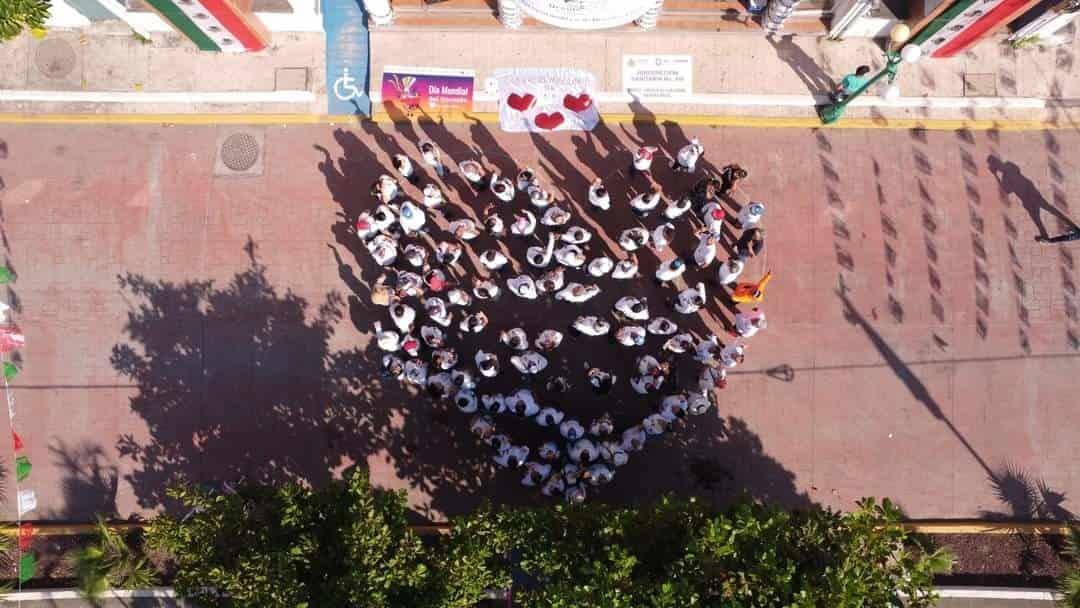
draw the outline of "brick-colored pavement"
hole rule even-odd
[[[399,147],[412,153],[421,130],[458,160],[478,145],[504,171],[527,164],[580,200],[587,180],[597,172],[625,191],[626,146],[640,138],[673,153],[692,134],[700,136],[714,165],[737,159],[752,172],[744,193],[767,203],[767,256],[752,263],[745,276],[775,270],[765,303],[770,327],[753,338],[747,359],[721,395],[721,408],[632,461],[601,496],[621,500],[651,496],[667,489],[727,498],[742,491],[796,505],[811,501],[844,509],[862,495],[893,496],[914,517],[1025,516],[1019,475],[1042,491],[1040,515],[1061,515],[1080,486],[1080,440],[1073,374],[1079,373],[1075,245],[1039,245],[1033,215],[1057,232],[1051,208],[1065,208],[1080,189],[1080,167],[1068,151],[1080,143],[1076,132],[976,133],[832,130],[683,129],[675,124],[602,127],[594,136],[558,134],[544,139],[498,133],[496,125],[426,126],[422,129],[301,127],[287,128],[11,127],[2,134],[8,155],[0,160],[5,255],[20,276],[7,295],[27,336],[23,373],[15,380],[19,430],[27,445],[43,519],[86,519],[95,511],[127,516],[159,508],[167,482],[182,476],[207,481],[237,478],[322,480],[355,462],[367,462],[379,483],[406,488],[419,514],[436,518],[485,498],[537,501],[511,474],[494,472],[458,412],[443,412],[377,376],[377,361],[367,355],[369,324],[385,315],[363,298],[376,272],[367,257],[356,258],[338,212],[369,206],[368,187]],[[237,129],[264,137],[261,176],[215,176],[215,143]],[[577,312],[566,304],[529,308],[499,306],[494,323],[558,324]],[[624,210],[582,220],[608,233],[590,247],[602,251],[634,218]],[[607,343],[581,342],[560,350],[573,368],[585,357],[615,362]],[[728,312],[716,299],[695,329],[716,328]],[[626,418],[647,409],[625,392],[614,407]],[[674,193],[693,182],[663,170],[658,179]],[[648,283],[631,288],[651,295],[657,307],[663,295]],[[609,282],[597,310],[618,297]],[[582,412],[612,406],[581,399]],[[640,257],[646,272],[658,262],[648,253]],[[448,193],[464,188],[451,178]]]

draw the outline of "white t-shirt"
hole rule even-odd
[[[578,318],[573,322],[573,327],[584,334],[592,336],[599,336],[609,333],[611,326],[609,322],[596,316],[583,316]]]
[[[538,295],[534,279],[528,275],[519,275],[519,276],[508,279],[507,283],[510,291],[519,297],[526,299],[535,299]]]
[[[716,257],[717,247],[715,240],[710,238],[710,236],[706,235],[700,238],[694,253],[695,262],[699,267],[704,268],[708,267]]]
[[[610,196],[605,188],[602,194],[598,191],[604,187],[600,184],[592,184],[589,189],[589,203],[601,210],[606,210],[610,209]]]
[[[718,271],[718,280],[723,285],[727,285],[735,282],[742,271],[744,267],[744,263],[736,259],[732,259],[721,265]]]
[[[587,267],[589,274],[595,277],[602,277],[611,272],[614,266],[614,262],[609,257],[599,257],[590,261]]]
[[[426,222],[426,217],[422,209],[410,201],[406,201],[400,206],[399,213],[399,223],[406,233],[416,232],[422,228]]]

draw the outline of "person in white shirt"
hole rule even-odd
[[[615,317],[621,320],[647,321],[649,317],[649,312],[646,298],[639,298],[631,296],[624,296],[618,300],[614,305]]]
[[[656,335],[673,335],[678,329],[677,325],[665,317],[657,317],[648,323],[646,328],[649,334]]]
[[[385,174],[381,174],[377,180],[373,189],[373,194],[384,204],[389,203],[394,200],[401,190],[395,178]]]
[[[459,170],[475,191],[479,192],[486,189],[488,183],[485,171],[483,167],[478,161],[469,159],[459,163]]]
[[[461,244],[443,241],[436,243],[435,256],[438,263],[447,266],[454,264],[459,259],[463,252]]]
[[[569,441],[573,442],[583,437],[585,433],[584,427],[575,419],[566,419],[559,426],[560,434]]]
[[[400,349],[400,337],[397,332],[388,329],[384,330],[380,322],[374,322],[376,342],[380,349],[389,352],[394,352]]]
[[[447,298],[450,304],[462,307],[467,307],[471,305],[472,299],[465,290],[458,288],[452,288],[447,293]]]
[[[487,279],[477,281],[473,288],[473,293],[476,298],[482,300],[494,300],[498,299],[501,293],[501,290],[495,281]]]
[[[388,229],[397,220],[393,209],[388,204],[379,204],[371,214],[372,228],[375,232],[382,232]]]
[[[538,209],[545,209],[553,202],[553,198],[550,192],[534,184],[535,185],[530,186],[527,192],[532,205]]]
[[[637,357],[635,366],[639,374],[646,375],[661,376],[667,373],[670,367],[669,365],[660,363],[654,356],[648,354]]]
[[[413,330],[414,322],[416,314],[414,309],[410,306],[400,302],[396,302],[390,306],[390,314],[395,325],[402,334],[408,334]]]
[[[545,294],[554,293],[562,289],[564,285],[566,268],[557,265],[556,267],[544,273],[537,281],[537,287],[539,292]]]
[[[623,326],[616,331],[615,336],[616,341],[623,346],[634,347],[643,345],[646,337],[646,331],[643,327],[637,326]]]
[[[550,264],[554,251],[556,238],[554,234],[549,234],[546,247],[534,246],[529,247],[526,252],[526,260],[532,267],[543,268]]]
[[[659,414],[651,414],[651,415],[642,420],[642,427],[648,435],[656,436],[664,433],[668,427],[668,422],[664,417]]]
[[[685,272],[686,266],[682,259],[677,257],[667,261],[659,265],[655,274],[656,281],[663,285],[666,285],[678,278]]]
[[[523,388],[516,391],[506,398],[506,402],[507,410],[519,416],[526,417],[533,417],[539,412],[540,408],[531,390]]]
[[[426,216],[421,208],[409,200],[405,200],[401,205],[399,209],[399,223],[406,235],[422,230],[426,222]]]
[[[561,456],[561,451],[557,443],[553,441],[547,441],[542,444],[538,450],[538,456],[543,460],[550,462],[556,461]]]
[[[718,236],[721,235],[726,213],[719,203],[711,202],[704,206],[702,210],[702,220],[707,230],[711,233]]]
[[[459,328],[462,332],[469,333],[479,333],[488,325],[488,319],[485,313],[481,311],[465,316],[459,324]]]
[[[590,275],[598,278],[603,277],[610,273],[614,267],[614,262],[609,258],[605,256],[601,256],[590,261],[587,266],[587,270]]]
[[[509,178],[501,177],[498,171],[494,171],[490,181],[490,188],[492,192],[498,199],[504,203],[509,203],[513,201],[515,194],[515,187],[513,183]]]
[[[694,357],[696,361],[711,366],[716,364],[721,354],[722,349],[715,335],[712,335],[698,343],[695,348],[695,353]]]
[[[482,222],[486,230],[493,236],[499,237],[505,234],[505,224],[502,219],[498,214],[497,209],[494,204],[490,204],[484,209]]]
[[[650,170],[654,155],[659,149],[651,146],[641,146],[634,154],[631,169],[631,175],[639,173],[647,174]]]
[[[593,391],[597,394],[604,395],[610,392],[617,378],[615,375],[596,367],[589,367],[586,361],[586,378]]]
[[[505,396],[498,393],[496,394],[486,394],[481,396],[480,403],[480,407],[486,412],[494,414],[504,413],[508,410],[505,401]]]
[[[551,466],[547,464],[543,464],[529,461],[525,465],[525,473],[521,481],[522,485],[529,487],[541,486],[550,475],[551,471]]]
[[[683,197],[678,199],[674,199],[668,202],[667,206],[665,207],[664,214],[667,219],[672,220],[677,219],[689,211],[692,205],[692,200],[688,197]]]
[[[445,202],[445,198],[441,190],[434,184],[428,183],[423,190],[423,198],[422,202],[425,207],[429,209],[436,209],[442,206]]]
[[[671,337],[663,345],[663,350],[677,354],[683,354],[694,348],[694,337],[688,333],[683,333]]]
[[[501,451],[494,457],[494,461],[501,467],[515,469],[521,466],[527,459],[529,452],[529,447],[521,445],[514,445],[508,447]]]
[[[422,360],[412,359],[405,362],[405,380],[409,383],[418,386],[425,386],[427,377],[428,364]]]
[[[701,415],[708,411],[712,403],[710,396],[711,393],[702,393],[692,392],[688,397],[688,412],[692,415]]]
[[[677,154],[676,162],[671,163],[674,170],[689,173],[694,172],[698,159],[704,152],[704,148],[697,137],[692,137],[689,144],[682,147]]]
[[[668,222],[656,227],[652,232],[652,240],[654,248],[658,252],[663,251],[672,240],[675,234],[675,228],[672,223]]]
[[[631,252],[636,250],[644,246],[648,243],[649,233],[645,228],[639,227],[634,227],[621,232],[618,238],[619,245],[626,251]]]
[[[587,258],[579,245],[569,244],[561,247],[553,252],[558,263],[569,268],[577,268],[585,264]]]
[[[740,312],[735,315],[735,334],[740,337],[747,338],[751,337],[766,326],[765,314],[756,307],[749,312]]]
[[[450,370],[458,363],[458,356],[455,349],[451,348],[445,348],[443,349],[437,349],[432,352],[432,364],[437,368],[444,370]]]
[[[555,350],[561,343],[563,339],[563,334],[557,330],[551,329],[544,329],[538,336],[534,342],[535,347],[540,351],[549,352]]]
[[[527,192],[529,188],[536,183],[536,177],[534,172],[531,168],[527,167],[518,172],[516,183],[518,191],[523,192]]]
[[[560,238],[563,242],[578,245],[585,244],[591,240],[592,236],[591,232],[579,226],[572,226],[560,235]]]
[[[699,282],[695,287],[686,289],[679,293],[675,300],[674,307],[676,311],[682,314],[694,314],[704,305],[706,300],[705,287],[703,282]]]
[[[668,395],[662,399],[660,414],[669,424],[684,419],[688,412],[688,402],[687,398],[684,394],[680,394]]]
[[[420,245],[412,243],[406,245],[402,253],[403,256],[408,263],[415,268],[423,268],[427,262],[427,249]]]
[[[525,330],[521,328],[513,328],[509,330],[505,330],[500,333],[500,341],[509,348],[519,351],[525,351],[528,347],[528,339]]]
[[[607,321],[596,316],[578,316],[572,324],[573,329],[585,335],[594,336],[600,336],[605,335],[611,331],[611,324]]]
[[[407,180],[411,183],[415,184],[417,180],[412,162],[408,157],[402,154],[394,154],[392,163],[396,170]]]
[[[541,493],[545,496],[553,496],[561,494],[565,491],[565,483],[563,479],[560,475],[551,475],[541,488]]]
[[[560,424],[564,418],[564,413],[552,407],[543,407],[537,414],[535,420],[537,424],[544,427],[551,426],[556,426]]]
[[[626,429],[621,436],[621,447],[624,451],[629,452],[639,451],[643,449],[645,445],[647,435],[643,427],[639,424]]]
[[[478,350],[475,356],[475,363],[481,375],[487,378],[491,378],[498,375],[499,369],[498,359],[495,354],[486,352],[482,350]]]
[[[445,177],[445,167],[442,162],[440,152],[431,141],[423,141],[419,147],[425,164],[431,166],[439,177]]]
[[[462,390],[457,392],[453,399],[455,404],[462,413],[470,414],[476,412],[478,407],[476,396],[470,391]]]
[[[715,367],[708,365],[704,365],[698,379],[698,388],[703,393],[707,393],[717,389],[722,389],[726,387],[726,370],[721,367]]]
[[[631,377],[630,383],[633,390],[639,394],[644,395],[659,389],[656,379],[650,376],[635,375]]]
[[[589,433],[594,436],[599,437],[603,437],[609,435],[614,432],[614,424],[610,415],[605,413],[598,418],[593,420],[589,426]]]
[[[508,289],[517,296],[526,299],[536,299],[538,295],[534,279],[528,275],[520,275],[507,280]]]
[[[582,438],[575,441],[568,449],[568,455],[573,462],[577,463],[588,464],[597,459],[599,455],[598,449],[590,439]]]
[[[747,230],[758,226],[765,212],[765,206],[759,202],[750,202],[741,208],[737,216],[737,227]]]
[[[541,218],[541,223],[546,226],[553,227],[563,226],[572,218],[571,214],[566,210],[558,206],[550,206]]]
[[[743,270],[745,263],[737,258],[732,258],[720,265],[718,272],[718,280],[721,285],[731,285],[735,282]]]
[[[638,263],[636,257],[633,255],[628,258],[617,262],[612,270],[611,276],[615,279],[631,279],[637,277],[638,273]]]
[[[447,305],[441,298],[435,297],[429,297],[424,302],[425,310],[428,316],[433,322],[437,323],[443,327],[448,327],[452,320],[452,314],[448,309]]]
[[[556,293],[556,299],[573,303],[582,303],[594,297],[600,293],[600,288],[596,285],[583,285],[579,283],[570,283],[564,288]]]
[[[616,441],[605,441],[600,444],[600,453],[602,458],[612,466],[619,467],[623,466],[629,462],[629,456],[626,450]]]
[[[420,330],[421,338],[428,347],[433,348],[441,348],[446,345],[445,336],[441,329],[435,326],[427,325],[423,325]]]
[[[472,373],[466,369],[455,369],[451,371],[452,382],[460,390],[474,391],[476,387],[476,382]]]
[[[654,188],[644,192],[631,199],[630,204],[633,211],[640,217],[647,217],[660,203],[662,199],[660,192]]]
[[[567,503],[572,504],[580,504],[584,503],[587,497],[585,488],[580,485],[570,485],[565,488],[564,495]]]
[[[367,245],[369,251],[377,264],[384,267],[391,265],[396,261],[397,255],[397,243],[395,239],[383,234],[379,234],[369,241]]]
[[[505,266],[509,261],[503,253],[495,249],[487,249],[479,257],[481,264],[489,270],[497,272]]]
[[[702,231],[698,233],[699,241],[694,253],[694,260],[696,265],[700,268],[706,268],[714,261],[717,251],[717,237],[708,231]]]
[[[510,358],[511,362],[517,370],[523,374],[532,375],[538,374],[547,367],[548,362],[545,357],[534,351],[527,351],[521,355],[515,355]]]
[[[490,447],[497,452],[499,452],[512,446],[512,440],[508,435],[500,433],[495,433],[488,436],[484,442]]]
[[[534,215],[529,211],[524,209],[515,212],[513,221],[510,226],[511,234],[519,236],[531,236],[535,231],[537,223]]]
[[[472,219],[466,218],[451,221],[448,225],[448,231],[457,238],[464,241],[470,241],[479,236],[480,232],[476,224]]]
[[[727,368],[732,368],[743,362],[744,356],[745,346],[741,344],[729,344],[724,347],[720,354],[720,360],[722,365]]]
[[[590,186],[588,194],[588,199],[591,205],[603,211],[609,210],[611,203],[609,194],[607,190],[604,186],[601,179],[597,178]]]

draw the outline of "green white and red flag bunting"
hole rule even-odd
[[[13,449],[17,452],[23,449],[24,445],[21,439],[17,433],[13,429],[11,432],[12,435]]]
[[[235,53],[259,51],[267,47],[270,34],[250,10],[249,2],[242,3],[231,0],[147,0],[148,4],[176,29],[194,43],[200,50]]]
[[[35,492],[30,489],[23,489],[18,491],[17,496],[17,501],[18,513],[20,518],[31,511],[35,510],[37,507],[37,501]]]
[[[11,282],[14,278],[14,274],[11,269],[5,266],[0,266],[0,284],[5,284]]]
[[[31,552],[26,552],[21,555],[18,562],[18,576],[20,585],[32,579],[36,570],[36,556]]]
[[[20,329],[15,325],[12,324],[0,327],[0,353],[6,354],[23,347],[25,343],[25,339]]]
[[[36,569],[36,556],[32,548],[33,526],[28,522],[23,522],[23,517],[37,508],[37,499],[35,490],[21,486],[30,476],[33,467],[28,456],[19,454],[24,448],[24,443],[16,430],[16,401],[10,382],[20,371],[18,366],[7,360],[0,360],[3,369],[2,380],[7,405],[14,458],[17,523],[18,537],[16,558],[18,587],[21,590],[23,584],[34,577]],[[18,326],[10,320],[11,308],[5,303],[0,303],[0,354],[6,355],[22,347],[25,343],[25,338]],[[16,278],[12,269],[0,266],[0,284],[11,282]]]
[[[3,373],[5,380],[9,381],[15,378],[19,372],[18,367],[14,364],[10,362],[3,362]]]
[[[18,545],[20,550],[25,551],[30,548],[35,529],[32,524],[23,522],[18,526]]]
[[[20,456],[16,458],[16,475],[17,481],[22,482],[29,476],[32,469],[31,463],[28,457],[24,456]]]

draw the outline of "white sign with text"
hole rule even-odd
[[[640,99],[674,99],[691,96],[693,87],[693,57],[688,55],[623,55],[622,67],[623,90],[631,95]]]

